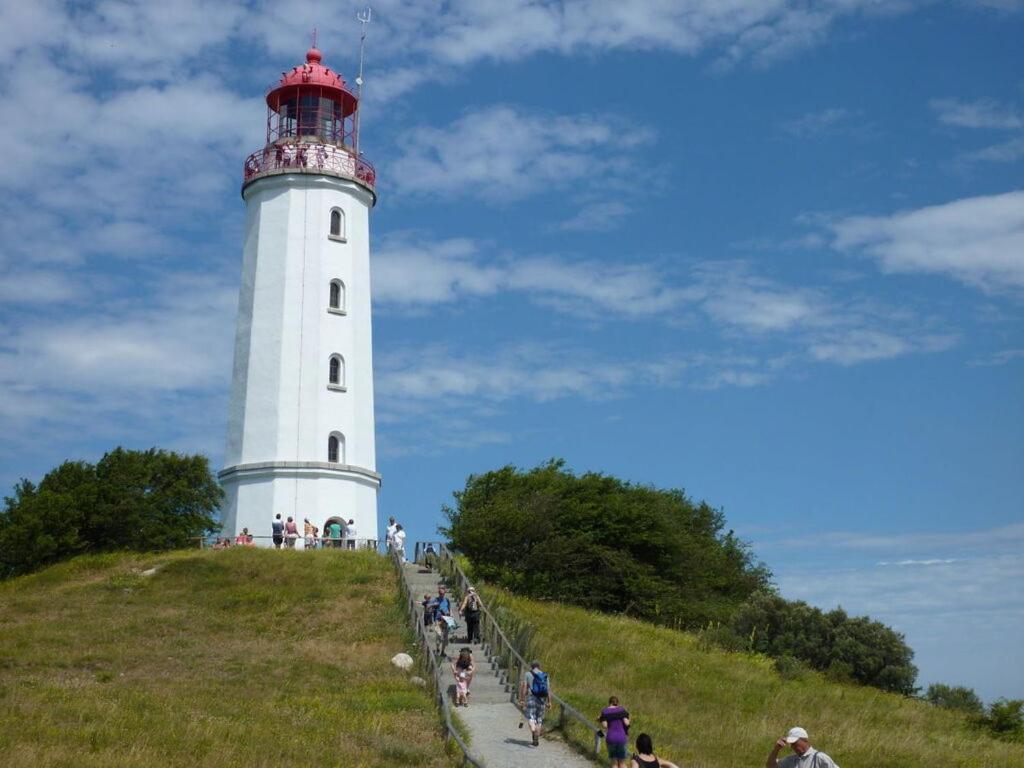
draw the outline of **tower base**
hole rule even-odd
[[[382,476],[365,468],[326,462],[291,462],[281,461],[237,465],[225,468],[218,475],[226,494],[222,514],[223,534],[235,537],[246,527],[258,546],[272,546],[272,522],[278,513],[285,522],[290,516],[296,521],[300,535],[299,548],[306,518],[323,533],[326,521],[333,517],[354,520],[355,537],[363,547],[367,539],[375,540],[377,533],[377,502]]]

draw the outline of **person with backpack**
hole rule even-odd
[[[550,696],[549,682],[547,673],[543,671],[539,661],[532,661],[520,685],[519,704],[530,727],[533,746],[538,746],[543,727],[543,720]]]
[[[280,550],[284,535],[284,523],[281,518],[281,514],[276,514],[275,518],[272,522],[272,540],[275,548]]]
[[[481,601],[474,588],[470,586],[460,605],[459,611],[465,620],[467,631],[466,643],[480,642],[480,637],[479,624],[482,605]]]
[[[810,745],[807,731],[803,728],[798,726],[790,729],[786,735],[776,741],[766,763],[766,768],[838,768],[835,762],[825,753],[817,750]],[[791,748],[794,754],[785,756],[779,761],[778,754],[788,744]]]
[[[636,744],[636,748],[637,752],[633,754],[629,768],[679,768],[677,765],[667,760],[659,758],[654,754],[653,743],[650,735],[643,733],[637,737]]]
[[[599,716],[598,721],[605,734],[605,740],[611,768],[626,768],[628,737],[628,730],[630,722],[628,711],[619,705],[619,699],[612,695],[609,699],[609,706],[603,709]]]

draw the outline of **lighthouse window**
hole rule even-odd
[[[334,280],[330,282],[329,303],[329,309],[339,314],[343,314],[345,310],[345,288],[344,283],[340,280]]]
[[[344,389],[345,377],[344,359],[339,355],[331,355],[329,362],[329,385],[333,388]]]
[[[329,436],[328,443],[328,461],[332,463],[343,463],[345,446],[344,437],[339,433],[333,433]]]
[[[343,210],[339,208],[335,208],[331,210],[330,219],[330,238],[345,241],[345,215]]]

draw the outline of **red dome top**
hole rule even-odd
[[[295,97],[299,91],[308,92],[318,89],[322,96],[336,100],[341,104],[343,115],[347,116],[355,111],[358,99],[349,90],[345,81],[340,74],[321,64],[322,56],[320,49],[313,47],[306,52],[306,63],[283,73],[280,81],[271,88],[266,97],[267,104],[272,109],[277,110],[281,102]]]

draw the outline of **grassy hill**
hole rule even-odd
[[[868,687],[829,683],[816,673],[800,680],[782,681],[767,658],[706,649],[696,636],[636,621],[549,603],[509,598],[511,609],[534,625],[553,689],[594,718],[611,695],[617,695],[634,716],[630,734],[651,733],[660,756],[687,768],[732,768],[763,765],[774,740],[795,724],[807,728],[815,745],[830,754],[843,768],[934,768],[939,765],[966,768],[1024,766],[1024,745],[999,742],[970,728],[962,715]]]
[[[246,766],[451,766],[443,752],[436,712],[429,695],[390,665],[390,656],[405,648],[405,618],[397,607],[394,572],[386,561],[369,553],[255,551],[239,549],[144,556],[120,555],[79,558],[34,575],[0,583],[0,761],[8,768],[150,766]]]

